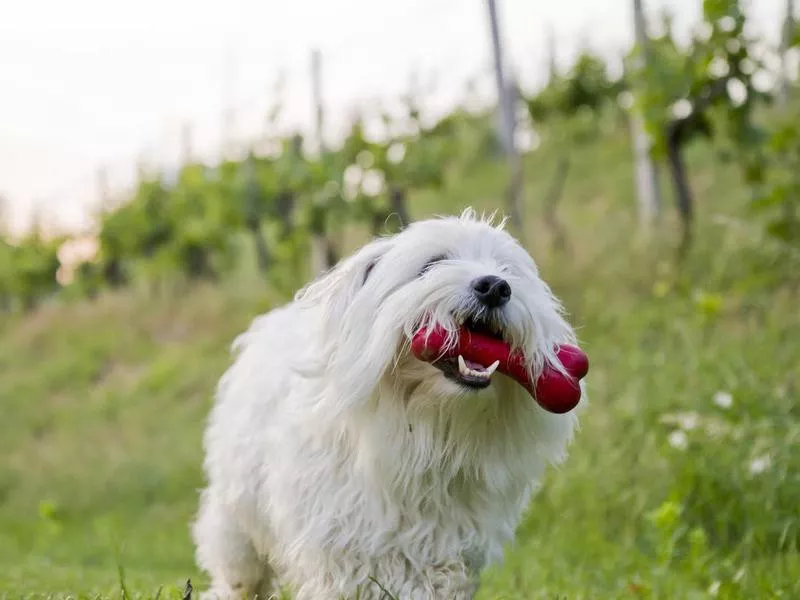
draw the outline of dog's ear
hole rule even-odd
[[[299,292],[295,299],[301,304],[309,304],[324,308],[326,324],[334,328],[338,328],[340,320],[357,293],[365,283],[382,256],[394,245],[394,239],[390,237],[378,239],[366,245],[353,255],[342,261],[332,269],[318,278]]]
[[[321,340],[323,347],[315,349],[315,356],[320,360],[319,367],[327,372],[325,409],[332,411],[331,416],[360,402],[374,386],[386,362],[385,354],[391,354],[393,348],[390,338],[382,334],[373,337],[374,330],[369,322],[373,317],[372,297],[358,294],[363,290],[364,294],[373,294],[373,281],[381,264],[381,259],[395,246],[395,238],[385,237],[372,242],[319,278],[298,294],[297,299],[301,306],[307,305],[321,316]],[[382,347],[378,351],[371,349],[376,343],[381,346],[386,345],[388,350]]]
[[[362,283],[366,283],[367,279],[368,279],[370,274],[380,258],[381,257],[376,257],[367,264],[364,275]]]

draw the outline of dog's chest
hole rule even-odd
[[[489,560],[501,553],[503,545],[512,538],[530,494],[535,474],[528,463],[510,458],[504,448],[490,440],[501,440],[499,436],[486,436],[487,443],[470,444],[468,435],[460,435],[451,428],[446,435],[424,423],[416,422],[407,433],[398,427],[377,428],[373,419],[359,427],[353,465],[366,510],[375,520],[376,529],[388,543],[402,542],[410,546],[441,550],[443,554],[459,555],[478,571]]]
[[[386,482],[376,486],[370,493],[382,489],[381,493],[374,496],[377,502],[371,504],[375,511],[377,529],[382,530],[382,538],[390,545],[400,544],[412,556],[418,555],[420,548],[424,548],[430,561],[461,558],[473,572],[479,572],[487,563],[501,556],[503,545],[509,541],[517,527],[524,502],[525,490],[509,489],[501,492],[489,489],[485,483],[460,471],[450,475],[432,470],[416,478],[410,478],[386,494],[387,488],[381,488]]]

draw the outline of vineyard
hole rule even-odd
[[[677,42],[667,14],[647,46],[631,49],[622,78],[611,78],[604,59],[586,50],[565,73],[553,71],[546,87],[518,98],[518,121],[530,130],[523,148],[524,212],[520,235],[569,311],[593,360],[590,405],[569,462],[549,476],[504,564],[488,572],[479,598],[800,598],[800,412],[800,99],[793,89],[762,85],[769,70],[761,41],[748,38],[747,16],[736,0],[706,0],[690,45]],[[239,159],[211,165],[189,159],[174,177],[142,171],[134,193],[109,203],[96,216],[96,251],[78,261],[62,261],[70,236],[53,237],[35,226],[22,238],[0,233],[0,393],[6,412],[0,428],[0,597],[58,594],[178,598],[187,578],[200,588],[188,533],[200,480],[200,433],[215,382],[228,362],[228,343],[258,313],[288,298],[296,288],[374,235],[395,231],[415,219],[465,208],[508,211],[508,175],[493,109],[458,108],[435,120],[426,115],[424,96],[408,95],[398,111],[362,114],[335,147],[325,148],[301,136],[264,136]],[[652,220],[643,219],[637,194],[631,126],[633,114],[641,115],[651,142],[661,200]],[[800,29],[786,27],[785,48],[800,45]],[[264,116],[278,130],[280,97]]]
[[[459,108],[434,122],[424,116],[424,98],[408,94],[401,113],[377,110],[353,119],[351,130],[335,149],[316,148],[299,134],[284,138],[266,135],[252,144],[243,160],[227,160],[212,166],[188,160],[174,177],[142,170],[133,196],[114,199],[96,216],[98,252],[75,264],[61,264],[59,250],[69,237],[46,237],[35,225],[26,237],[0,245],[0,308],[28,310],[51,297],[93,297],[102,290],[144,282],[218,280],[241,264],[244,254],[255,254],[261,275],[278,284],[287,268],[294,274],[300,265],[310,265],[309,276],[335,264],[342,251],[343,235],[354,228],[372,235],[393,231],[409,222],[408,198],[412,193],[449,188],[479,163],[499,159],[502,151],[494,130],[494,111]],[[685,243],[690,239],[695,203],[683,150],[697,135],[709,138],[720,153],[740,166],[742,184],[751,190],[754,209],[762,209],[766,231],[788,245],[798,244],[796,159],[797,124],[791,111],[763,114],[774,97],[756,86],[757,79],[768,73],[752,51],[759,41],[746,38],[746,16],[736,1],[704,1],[704,20],[696,29],[694,43],[685,49],[674,40],[669,14],[662,17],[662,35],[649,39],[646,60],[641,60],[642,47],[630,52],[625,77],[611,81],[606,63],[586,50],[566,74],[551,73],[550,82],[540,91],[520,101],[523,122],[535,122],[539,136],[538,152],[558,152],[556,144],[569,137],[577,145],[599,135],[601,128],[625,127],[631,110],[643,115],[653,143],[652,155],[667,166]],[[275,132],[282,112],[279,96],[264,116]],[[790,47],[799,42],[795,32],[788,40]],[[569,167],[565,156],[560,170]]]

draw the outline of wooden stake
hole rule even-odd
[[[521,159],[515,141],[516,117],[515,118],[516,95],[512,96],[511,91],[507,83],[503,66],[503,53],[495,0],[487,0],[487,4],[492,42],[493,52],[493,60],[501,122],[501,136],[510,171],[510,182],[508,190],[508,210],[511,223],[520,239],[524,244],[523,209],[523,179]]]

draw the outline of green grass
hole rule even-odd
[[[560,211],[571,237],[568,255],[553,255],[539,205],[557,163],[554,154],[541,152],[528,160],[527,232],[530,248],[557,294],[563,298],[592,361],[590,403],[568,462],[549,475],[504,563],[485,574],[479,599],[706,598],[800,598],[800,432],[800,309],[798,261],[760,239],[758,224],[748,218],[738,174],[701,145],[689,152],[699,212],[697,244],[681,263],[675,259],[671,203],[659,231],[648,238],[636,234],[630,147],[621,133],[571,151],[572,167]],[[209,286],[145,297],[136,292],[109,294],[91,303],[47,306],[33,315],[0,321],[0,597],[179,597],[187,578],[201,589],[206,579],[196,569],[188,530],[201,484],[201,432],[215,382],[228,363],[228,345],[251,318],[281,299],[251,276],[214,289]],[[494,209],[501,192],[502,167],[486,165],[441,195],[423,194],[412,199],[415,215],[458,211],[467,205]],[[719,407],[713,400],[719,391],[733,396],[731,408]],[[735,219],[737,227],[715,224],[718,214]]]

